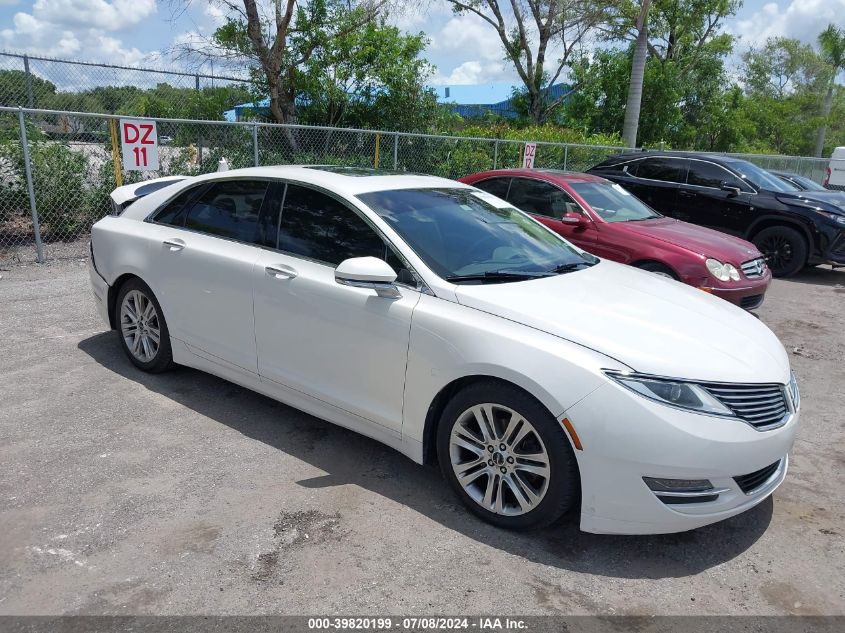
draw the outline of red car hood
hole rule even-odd
[[[762,256],[754,245],[743,239],[714,230],[669,218],[660,218],[656,219],[621,223],[615,225],[630,233],[679,246],[707,257],[713,257],[722,261],[737,264]]]

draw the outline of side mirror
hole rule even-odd
[[[722,181],[720,185],[720,189],[729,193],[730,196],[738,196],[741,192],[741,188],[730,185],[725,181]]]
[[[574,226],[585,227],[587,224],[587,219],[581,214],[572,212],[568,212],[563,215],[559,220],[563,224]]]
[[[341,262],[335,269],[335,280],[338,284],[359,288],[374,289],[379,296],[390,298],[400,298],[401,294],[395,284],[397,273],[384,261],[375,257],[368,256],[347,259]]]

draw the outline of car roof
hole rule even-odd
[[[794,172],[779,170],[767,170],[771,173],[779,176],[790,177],[801,177],[800,175]]]
[[[604,178],[588,173],[548,169],[511,168],[513,169],[505,169],[491,170],[477,173],[472,175],[473,180],[480,180],[485,178],[498,177],[535,177],[544,175],[555,181],[568,183],[585,182],[608,182]]]
[[[642,151],[617,153],[607,157],[605,161],[621,162],[650,157],[685,158],[693,158],[718,161],[729,162],[744,161],[744,159],[727,155],[696,152],[677,151],[667,150],[646,150]]]
[[[357,167],[344,167],[325,165],[287,165],[281,166],[254,167],[215,172],[195,177],[191,180],[196,183],[208,180],[222,180],[234,178],[273,178],[286,179],[317,186],[348,195],[357,195],[362,193],[395,189],[424,188],[464,188],[468,185],[444,178],[403,172],[394,172]]]

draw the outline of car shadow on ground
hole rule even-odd
[[[659,579],[693,575],[741,555],[759,539],[771,522],[774,504],[770,498],[742,515],[693,531],[677,534],[649,536],[613,536],[582,533],[577,526],[577,516],[571,513],[561,525],[541,531],[518,533],[498,529],[475,518],[457,502],[436,467],[418,465],[382,444],[205,373],[183,367],[164,374],[146,374],[135,368],[124,355],[113,331],[80,341],[78,348],[111,371],[234,430],[321,469],[328,474],[294,483],[312,489],[353,484],[402,504],[467,537],[531,561],[563,569],[609,577]]]
[[[783,279],[783,281],[800,283],[821,286],[845,286],[845,268],[833,268],[827,265],[822,266],[815,266],[806,268],[793,276]]]

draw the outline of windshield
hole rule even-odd
[[[812,191],[829,191],[823,187],[823,186],[809,178],[803,176],[797,175],[792,175],[791,179],[799,183],[805,190]]]
[[[608,222],[617,222],[636,221],[662,217],[661,215],[650,208],[618,184],[595,182],[577,182],[568,184],[603,219]]]
[[[764,189],[777,192],[789,192],[798,191],[797,187],[790,183],[785,182],[776,176],[749,162],[744,160],[725,160],[730,167],[758,189]]]
[[[566,241],[509,204],[485,192],[467,189],[403,189],[367,193],[357,196],[389,224],[433,271],[444,279],[457,282],[509,281],[527,277],[545,276],[590,265],[599,260],[579,251]]]

